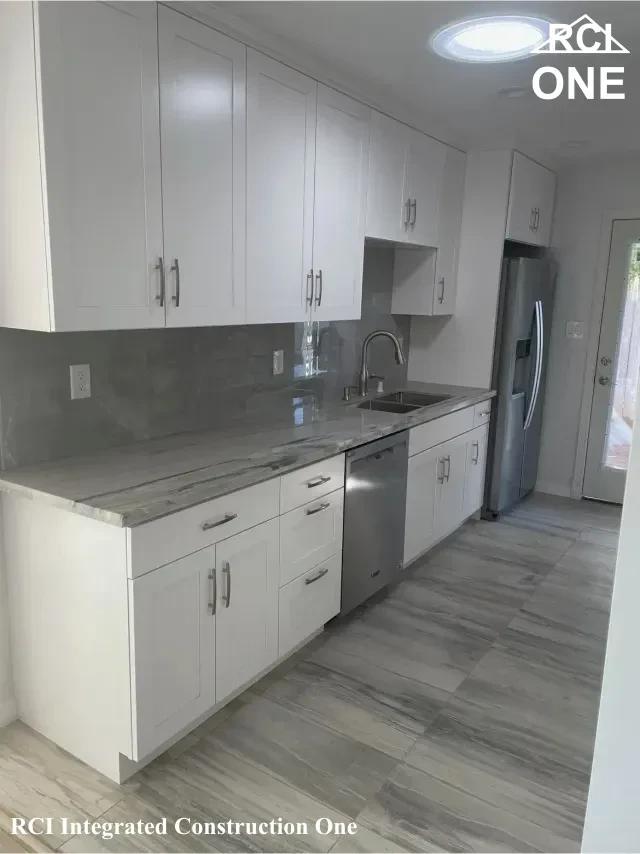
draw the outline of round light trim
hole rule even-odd
[[[490,16],[463,21],[443,28],[434,35],[431,41],[431,45],[434,51],[444,57],[463,62],[493,63],[517,60],[530,55],[531,51],[549,37],[549,22],[540,18],[525,16]]]

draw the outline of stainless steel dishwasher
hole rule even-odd
[[[408,458],[408,431],[403,431],[365,445],[346,454],[346,485],[344,523],[341,615],[346,614],[396,578],[403,565],[406,493]]]

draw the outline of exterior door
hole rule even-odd
[[[613,226],[594,387],[583,494],[587,497],[622,504],[636,413],[637,389],[640,364],[640,220],[615,220]]]
[[[273,663],[278,658],[279,535],[279,519],[274,519],[219,543],[215,547],[218,596],[216,614],[216,696],[218,703]]]
[[[158,264],[163,249],[158,86],[157,6],[153,3],[52,2],[35,6],[41,51],[41,93],[44,134],[44,146],[54,312],[53,325],[56,331],[143,328],[165,326],[165,310],[159,303],[161,275]]]
[[[245,154],[245,116],[246,50],[245,46],[161,4],[158,8],[164,234],[167,326],[227,325],[244,322]]]
[[[312,264],[317,82],[282,64],[253,50],[247,51],[247,215],[246,219],[247,299],[246,314],[248,323],[295,322],[309,320],[312,300]]]
[[[360,319],[361,301],[364,249],[369,143],[370,109],[346,96],[320,84],[318,90],[313,255],[314,276],[313,315],[316,320]]]
[[[132,631],[131,669],[134,686],[133,733],[134,759],[141,759],[215,705],[215,663],[216,619],[213,613],[214,571],[214,547],[209,547],[144,575],[129,582]]]

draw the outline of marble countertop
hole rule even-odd
[[[280,475],[392,433],[424,423],[491,398],[496,392],[483,389],[409,382],[401,387],[411,390],[452,395],[447,401],[404,415],[360,409],[354,403],[320,406],[313,396],[292,395],[291,407],[265,424],[247,423],[230,430],[186,433],[136,443],[89,455],[68,458],[0,473],[0,489],[119,526],[134,527]]]

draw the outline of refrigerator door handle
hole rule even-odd
[[[531,424],[535,410],[540,389],[544,352],[544,327],[542,301],[537,300],[535,306],[536,330],[536,362],[533,387],[528,411],[525,419],[524,430],[527,430]]]

